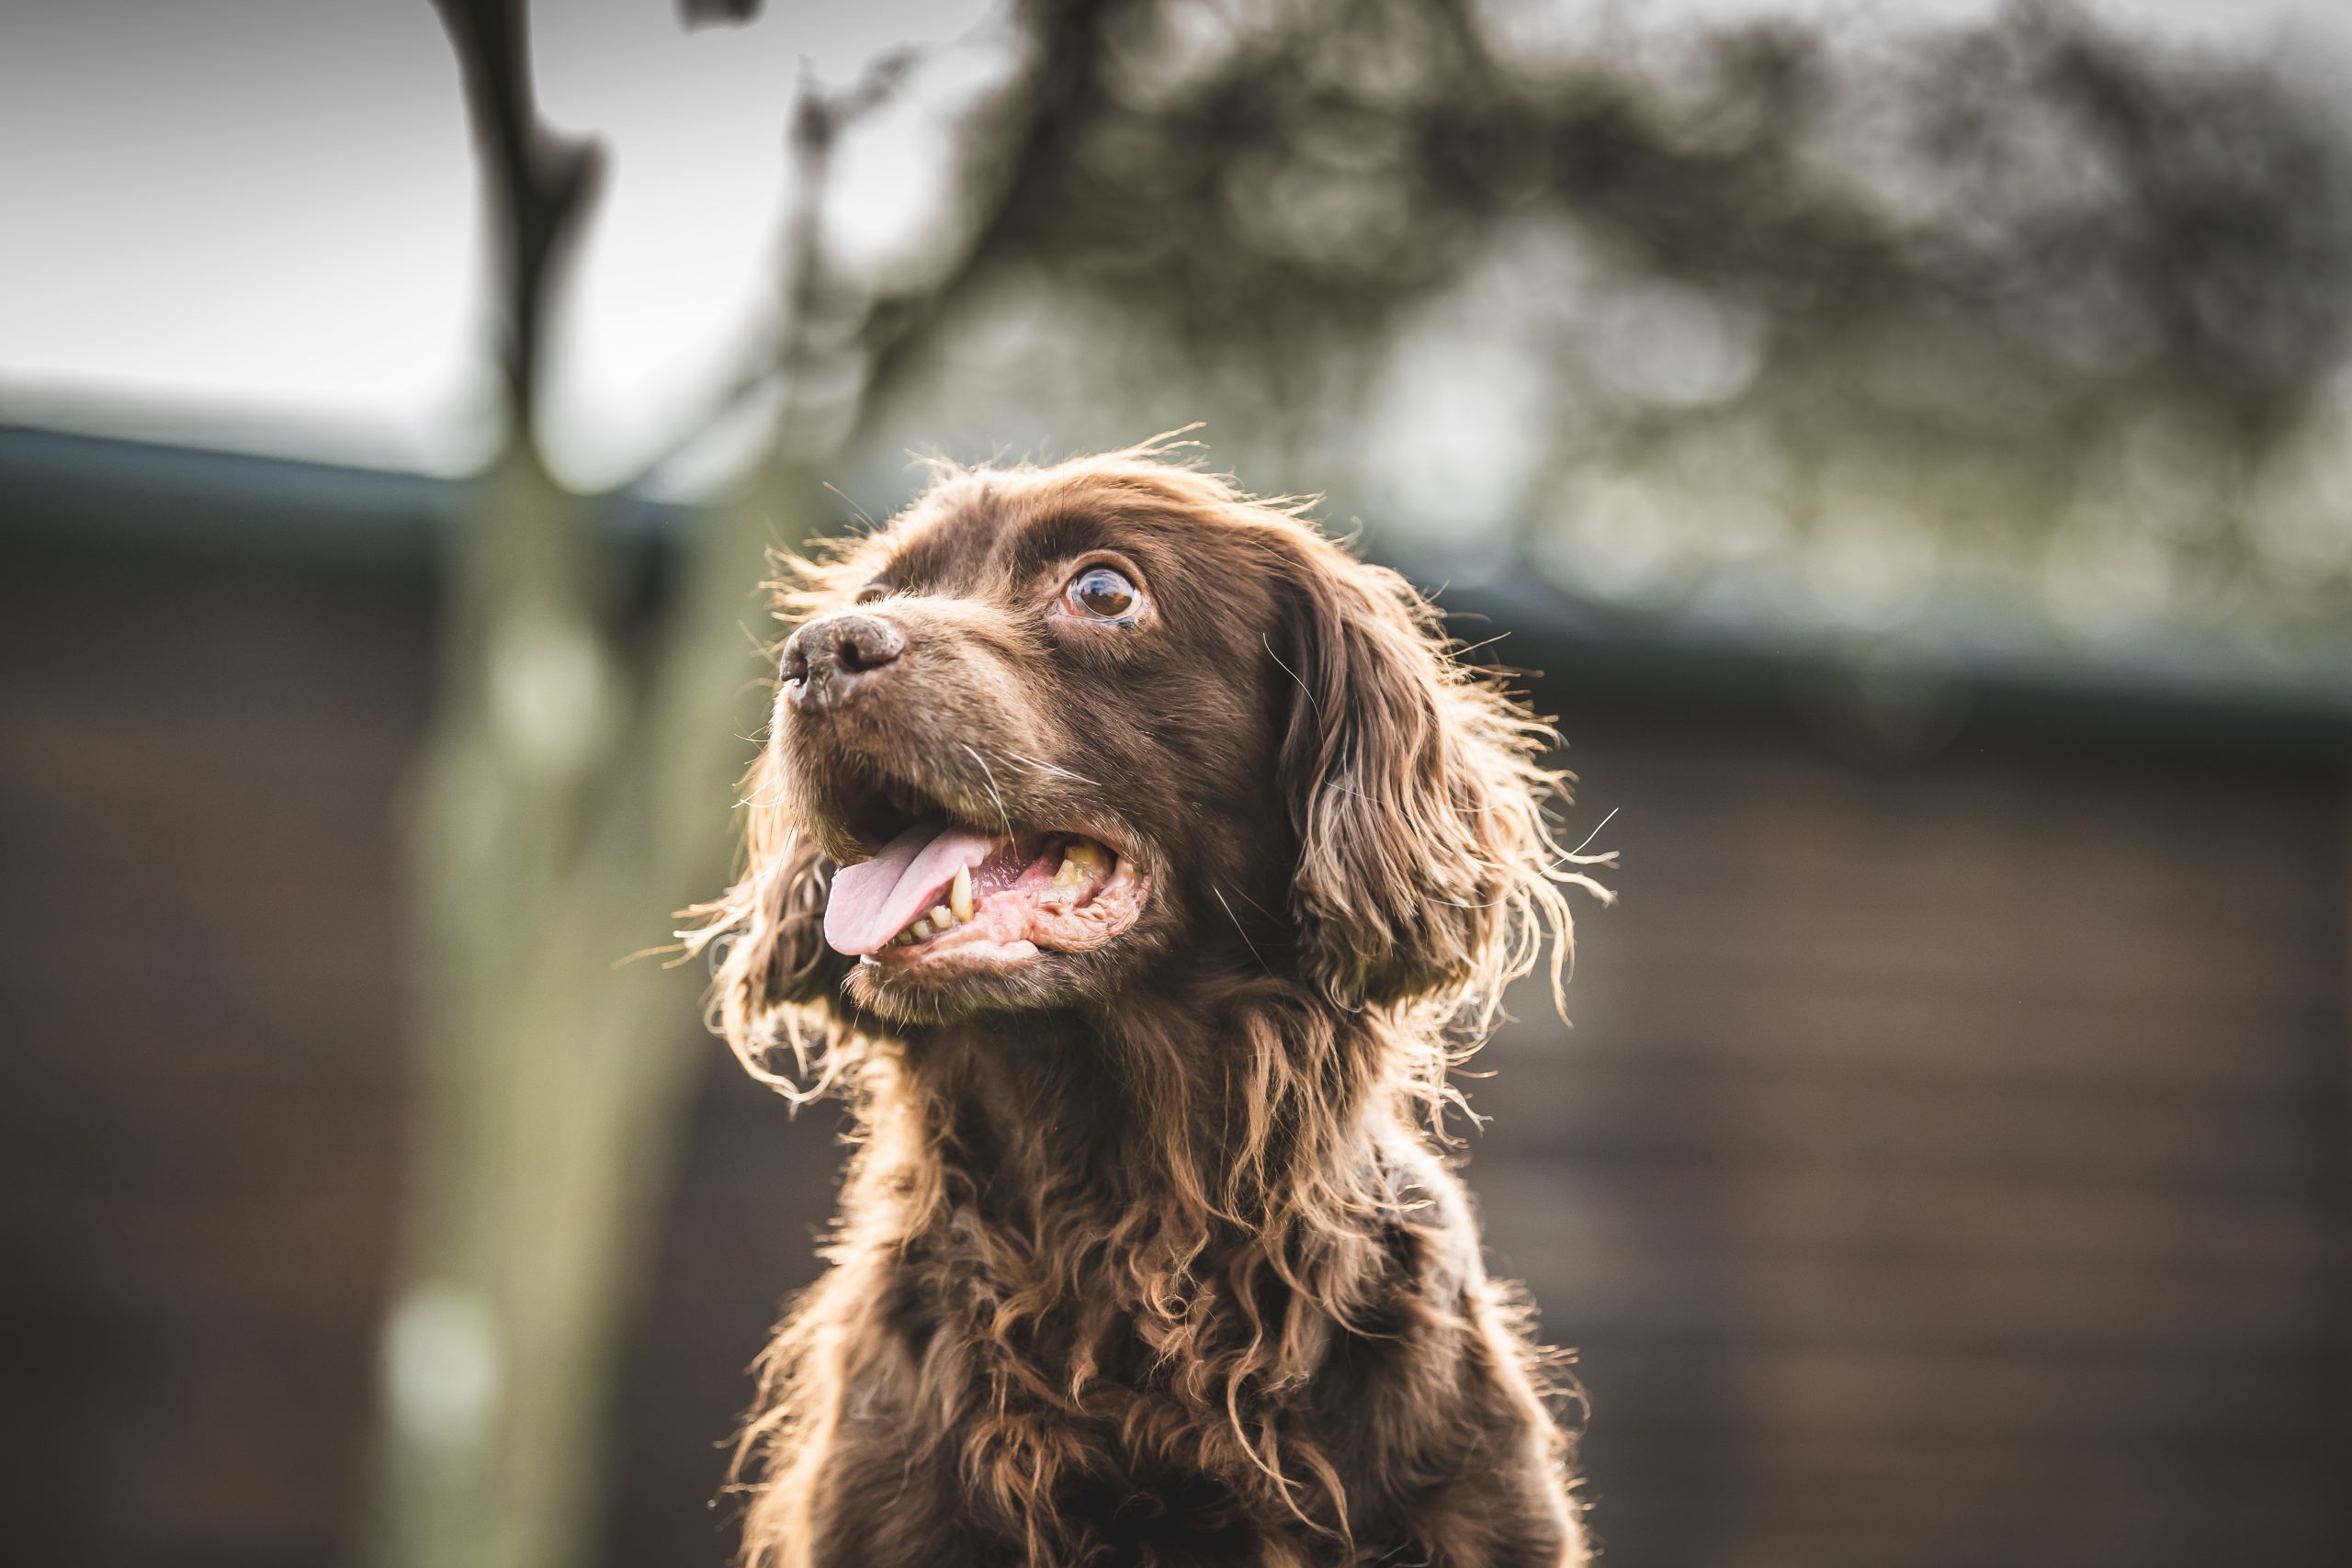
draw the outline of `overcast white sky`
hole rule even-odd
[[[479,462],[492,435],[482,249],[469,141],[449,47],[426,0],[54,0],[0,20],[0,209],[10,238],[0,249],[0,418],[80,424],[455,473]],[[900,42],[962,37],[981,18],[983,0],[897,0],[772,5],[752,27],[682,30],[672,0],[563,0],[534,13],[541,97],[551,120],[605,141],[611,175],[563,304],[552,368],[550,442],[567,476],[592,485],[629,470],[718,374],[765,298],[786,186],[785,125],[802,58],[826,81],[847,81],[876,53]],[[929,159],[899,170],[868,154],[840,221],[872,243],[920,215]]]
[[[425,0],[50,0],[9,8],[0,36],[0,419],[113,430],[454,474],[481,461],[491,438],[482,257],[469,146],[448,46]],[[545,0],[534,9],[541,92],[551,119],[605,141],[612,167],[557,328],[548,425],[551,457],[572,482],[595,487],[632,471],[722,372],[769,292],[786,175],[782,140],[799,59],[838,83],[892,44],[988,38],[989,0],[772,0],[756,25],[683,32],[672,0]],[[916,228],[941,188],[933,115],[919,101],[844,164],[837,228],[853,249],[883,250]],[[2261,40],[2286,29],[2332,31],[2325,0],[2105,0],[2104,7],[2165,29]],[[1721,17],[1779,11],[1854,11],[1853,0],[1566,0],[1637,17]],[[1994,10],[1993,0],[1884,0],[1869,10],[1946,21]]]

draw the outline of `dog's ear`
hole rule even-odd
[[[709,1005],[710,1021],[753,1075],[784,1088],[789,1084],[770,1066],[769,1054],[780,1046],[790,1049],[804,1077],[828,1024],[822,1005],[836,998],[849,961],[832,951],[823,939],[822,919],[834,864],[797,826],[784,799],[774,757],[763,751],[745,786],[745,860],[741,878],[721,898],[687,912],[708,920],[686,937],[691,950],[713,949],[718,954]]]
[[[1279,755],[1280,782],[1300,850],[1291,902],[1306,974],[1335,1003],[1349,1008],[1422,1001],[1478,1005],[1489,1020],[1503,983],[1530,970],[1551,938],[1555,985],[1571,928],[1558,883],[1582,880],[1552,841],[1542,810],[1563,779],[1539,761],[1553,735],[1491,682],[1450,659],[1433,611],[1403,579],[1316,537],[1301,541],[1289,569],[1290,643],[1272,678],[1292,693]]]

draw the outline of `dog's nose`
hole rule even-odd
[[[820,710],[831,707],[899,659],[907,646],[904,633],[888,620],[866,614],[841,613],[818,618],[800,626],[786,642],[781,668],[791,702],[799,706]]]

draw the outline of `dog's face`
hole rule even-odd
[[[1285,825],[1267,806],[1274,748],[1266,671],[1279,603],[1263,569],[1232,531],[1159,497],[1103,484],[1042,483],[1026,476],[947,486],[843,562],[825,600],[785,645],[773,739],[788,802],[808,837],[834,863],[822,924],[827,945],[852,960],[851,995],[886,1017],[1109,999],[1148,956],[1182,948],[1211,888],[1245,908]]]
[[[1416,598],[1392,575],[1355,561],[1285,512],[1248,501],[1211,478],[1132,455],[1033,470],[952,475],[886,528],[810,573],[783,655],[770,743],[752,788],[752,871],[731,899],[733,1017],[831,995],[899,1022],[1116,1002],[1125,989],[1225,970],[1295,978],[1347,1008],[1435,995],[1525,962],[1517,929],[1557,894],[1545,878],[1533,728],[1487,685],[1462,679],[1444,660]]]

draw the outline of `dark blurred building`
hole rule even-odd
[[[1538,602],[1489,604],[1573,742],[1584,824],[1623,855],[1618,908],[1584,911],[1569,1033],[1527,998],[1471,1092],[1493,1124],[1465,1145],[1498,1269],[1529,1281],[1550,1339],[1577,1347],[1591,1408],[1586,1468],[1608,1559],[1630,1568],[1896,1568],[2352,1562],[2352,1315],[2346,1313],[2352,858],[2346,715],[2316,706],[2242,707],[2060,682],[2001,686],[1956,670],[1890,704],[1867,682],[1712,646],[1591,627]],[[399,807],[429,701],[434,533],[448,498],[427,481],[17,431],[0,439],[0,1555],[20,1563],[306,1565],[350,1558],[363,1512],[378,1326],[394,1235],[404,1102]],[[777,1300],[809,1276],[837,1155],[830,1115],[789,1116],[711,1043],[680,1170],[643,1173],[670,1190],[619,1392],[605,1531],[609,1562],[720,1563],[730,1545],[722,1447]]]

